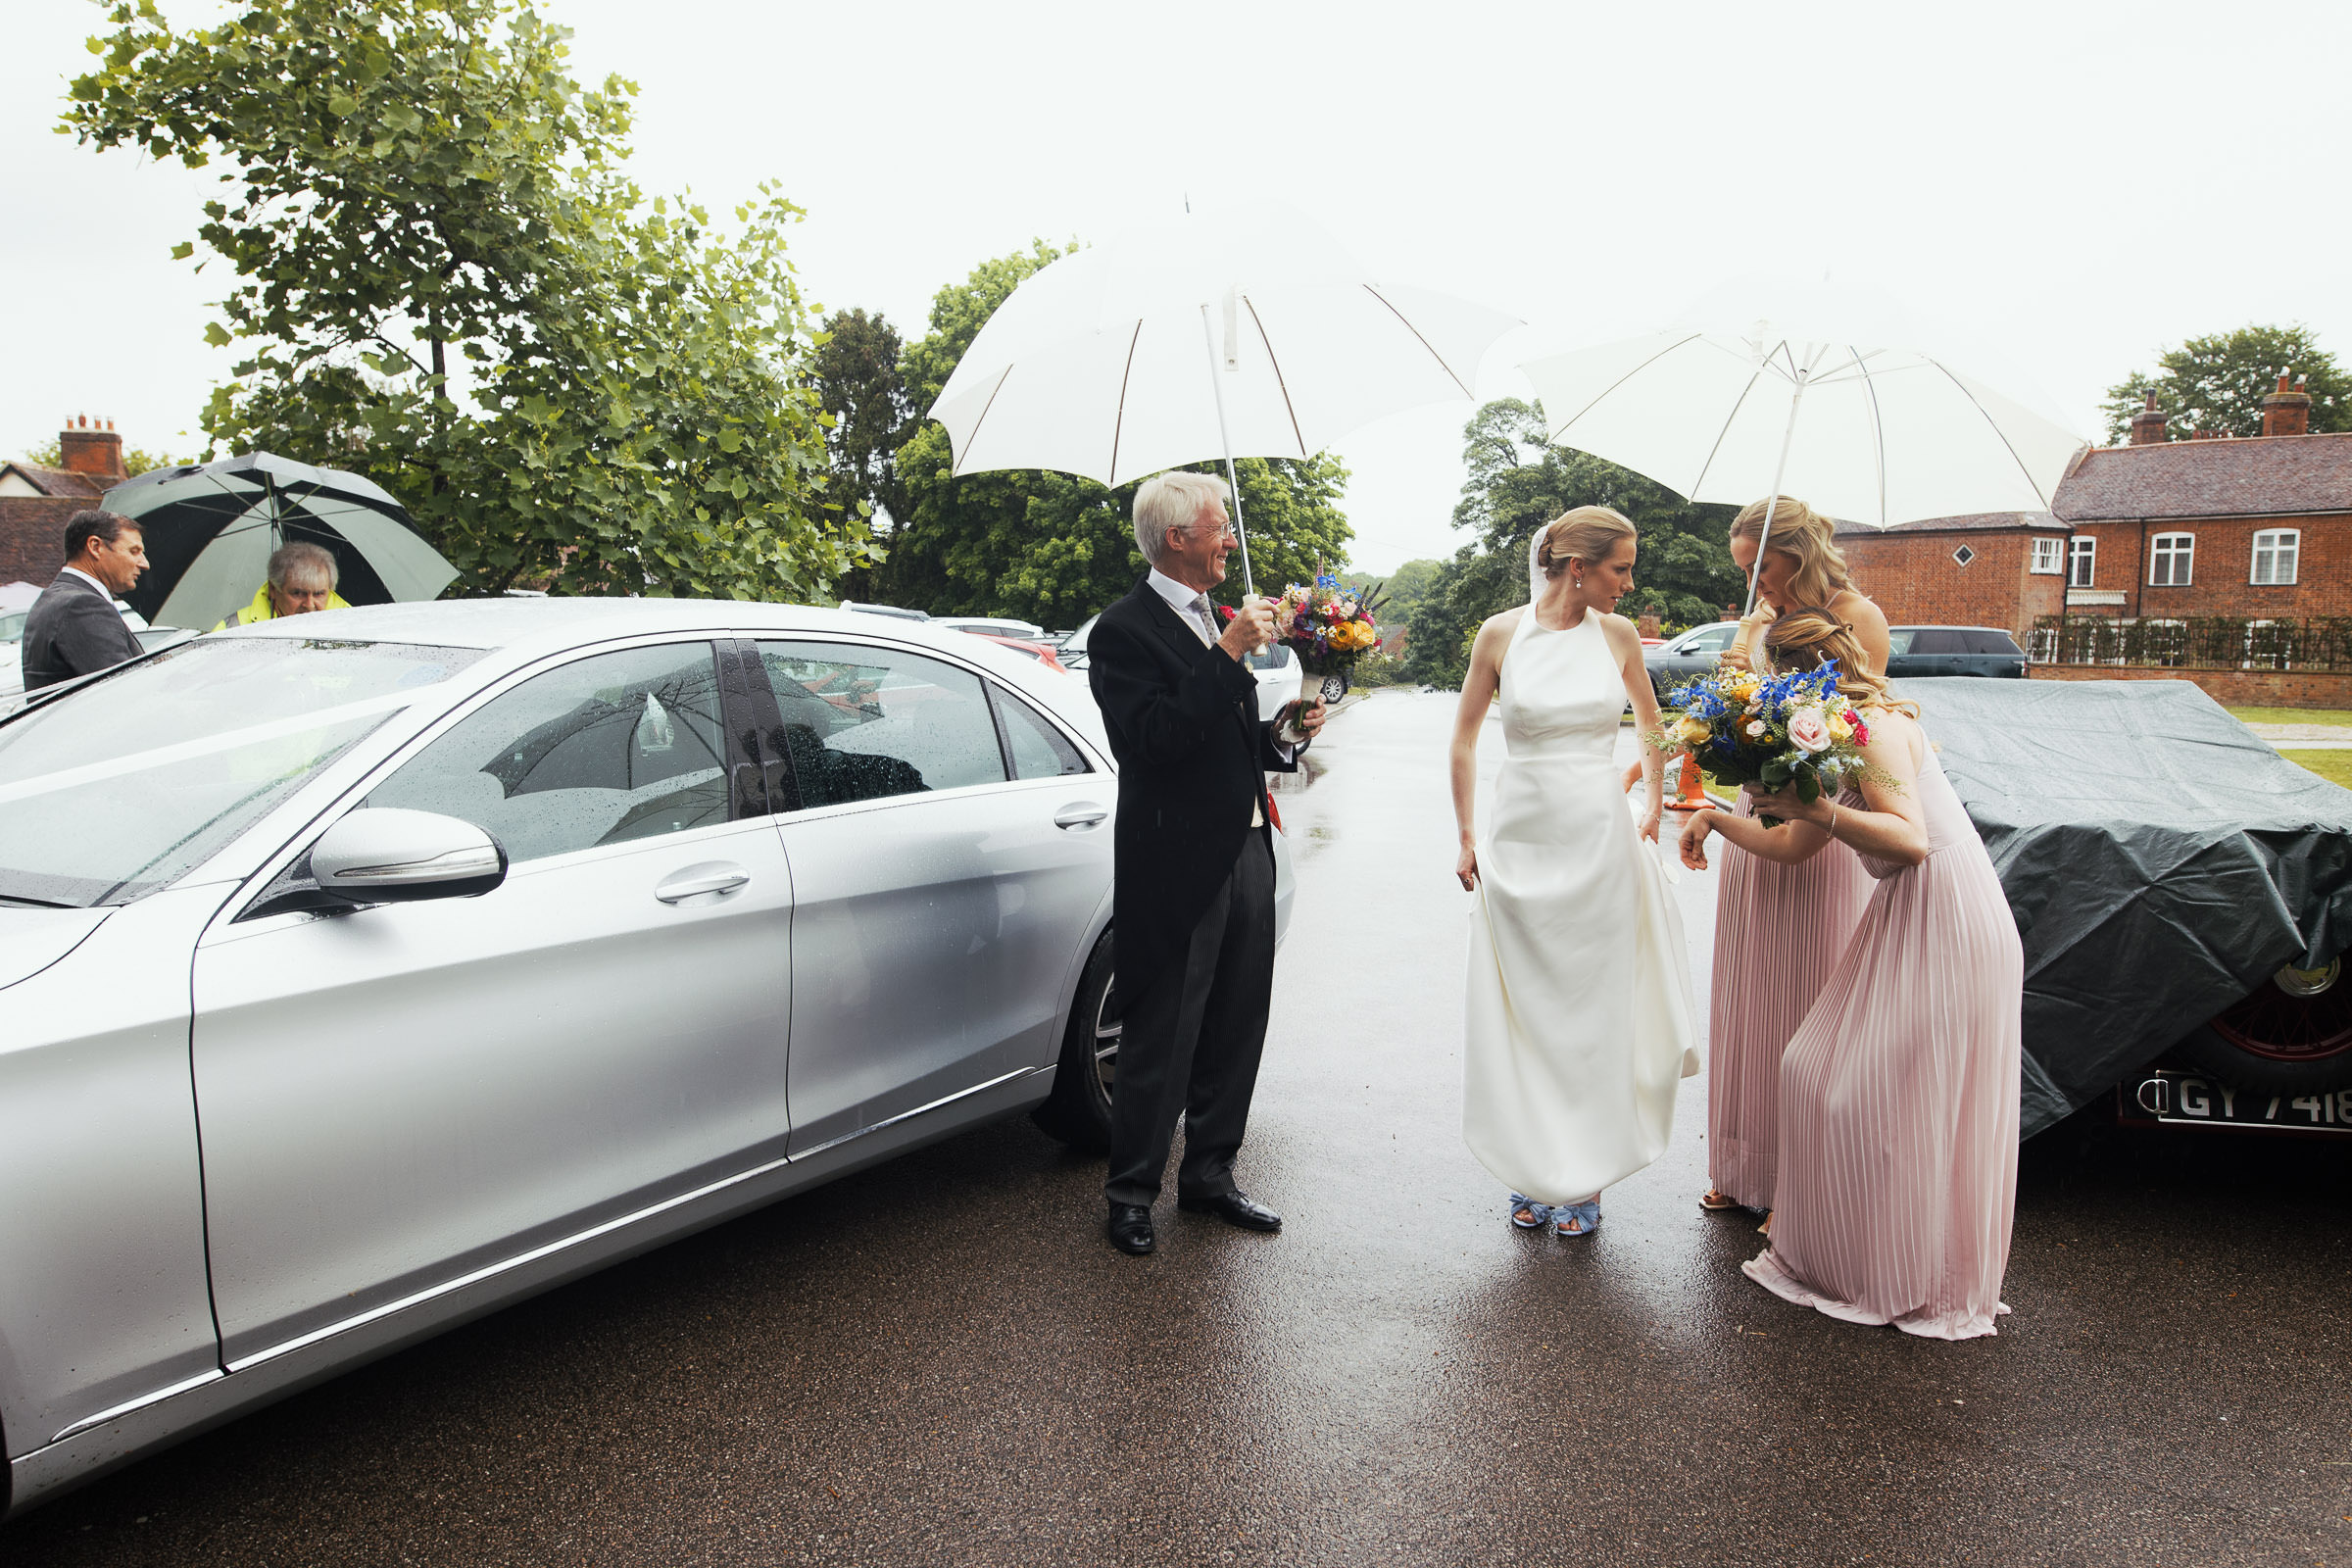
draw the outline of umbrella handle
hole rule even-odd
[[[1204,341],[1232,500],[1233,520],[1242,558],[1246,596],[1254,597],[1253,581],[1244,520],[1241,495],[1228,427],[1218,365],[1218,355],[1207,303],[1203,301],[1201,308]]]
[[[1793,392],[1782,448],[1777,462],[1771,496],[1762,516],[1755,561],[1748,574],[1748,587],[1741,618],[1753,613],[1765,552],[1778,503],[1781,498],[1787,464],[1810,368],[1809,364],[1797,366]]]

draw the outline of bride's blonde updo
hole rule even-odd
[[[1572,562],[1591,567],[1609,557],[1620,540],[1639,537],[1635,524],[1618,512],[1602,506],[1584,506],[1567,511],[1540,533],[1534,564],[1546,578],[1557,579]]]
[[[1838,662],[1838,691],[1851,705],[1900,711],[1916,719],[1920,713],[1917,704],[1893,696],[1887,680],[1870,670],[1851,625],[1825,609],[1792,609],[1772,621],[1766,631],[1767,653],[1774,668],[1784,671],[1814,668],[1827,660]]]

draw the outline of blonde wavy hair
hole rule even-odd
[[[1532,566],[1544,577],[1557,579],[1573,562],[1590,566],[1607,558],[1621,539],[1638,538],[1637,526],[1622,514],[1602,506],[1585,506],[1569,510],[1538,533]]]
[[[1793,609],[1776,618],[1767,629],[1767,653],[1776,670],[1812,669],[1829,659],[1838,662],[1838,692],[1854,705],[1903,712],[1916,720],[1920,711],[1917,704],[1894,696],[1886,679],[1869,668],[1852,626],[1824,608]]]
[[[1764,526],[1765,502],[1751,503],[1738,514],[1730,528],[1730,537],[1763,541],[1763,549],[1791,557],[1798,564],[1786,589],[1791,605],[1827,606],[1842,592],[1857,591],[1844,555],[1835,543],[1835,523],[1795,498],[1782,497],[1774,508],[1768,536]]]

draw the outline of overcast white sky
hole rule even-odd
[[[796,0],[548,0],[544,12],[572,28],[579,76],[617,72],[639,82],[636,175],[651,192],[690,186],[715,208],[770,177],[809,213],[794,243],[809,297],[826,307],[866,306],[918,335],[936,288],[1031,238],[1097,237],[1193,203],[1289,200],[1316,217],[1380,274],[1512,309],[1560,344],[1654,329],[1725,276],[1761,270],[1868,279],[1992,341],[2054,408],[2095,438],[2101,390],[2183,337],[2259,321],[2308,324],[2340,359],[2352,357],[2352,201],[2344,201],[2331,97],[2352,62],[2352,7],[2242,8],[2160,4],[1676,5],[808,5]],[[80,0],[15,0],[0,76],[0,276],[8,309],[0,453],[50,438],[66,414],[111,416],[132,446],[194,453],[200,404],[231,361],[200,336],[220,280],[167,256],[195,226],[211,176],[83,148],[48,128],[103,11]],[[1451,552],[1464,404],[1403,414],[1344,442],[1360,568]],[[1505,341],[1482,375],[1482,396],[1525,392]],[[215,6],[183,0],[167,14],[202,20]]]

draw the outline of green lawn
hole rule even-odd
[[[2279,756],[2339,786],[2352,789],[2352,750],[2281,750]]]
[[[2352,727],[2352,710],[2242,706],[2232,706],[2226,710],[2242,722],[2276,724],[2311,724]]]

